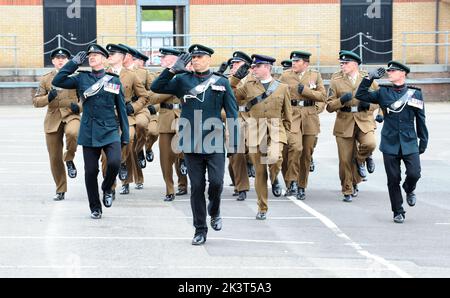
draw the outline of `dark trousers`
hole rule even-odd
[[[206,222],[207,212],[212,217],[220,216],[220,201],[223,188],[225,157],[224,153],[202,154],[188,153],[190,154],[185,154],[185,160],[191,185],[191,196],[190,198],[193,215],[193,224],[196,230],[194,235],[202,234],[206,235],[208,230]],[[205,196],[206,178],[205,180],[206,169],[208,172],[208,183],[209,181],[208,194],[209,202],[207,211]]]
[[[102,210],[102,206],[99,197],[98,183],[97,179],[99,171],[99,160],[102,149],[106,155],[107,161],[107,167],[104,179],[101,187],[104,192],[111,192],[114,183],[120,167],[121,157],[121,145],[118,141],[101,147],[91,147],[83,146],[83,151],[85,175],[85,183],[89,201],[89,204],[91,212],[95,210],[100,211]]]
[[[404,156],[402,155],[392,155],[383,153],[385,170],[387,175],[387,182],[391,204],[392,209],[394,216],[400,214],[404,214],[405,212],[402,206],[403,202],[403,199],[400,187],[401,177],[401,169],[400,164],[403,159],[406,169],[406,177],[402,186],[406,193],[413,192],[420,177],[421,168],[419,154],[417,153]]]

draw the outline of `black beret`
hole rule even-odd
[[[274,58],[269,56],[256,54],[254,54],[251,56],[252,60],[252,64],[268,64],[273,65],[273,63],[277,60]]]
[[[109,56],[109,55],[106,49],[105,49],[101,46],[97,44],[93,43],[94,44],[90,44],[87,49],[87,54],[93,53],[97,53],[102,55],[106,57],[107,59]]]
[[[290,55],[290,59],[293,61],[296,61],[301,59],[305,61],[309,62],[309,59],[311,55],[311,53],[303,51],[292,51]]]
[[[171,55],[178,56],[182,53],[180,51],[172,48],[160,48],[159,51],[161,55]]]
[[[124,44],[119,43],[118,45],[119,45],[127,49],[128,53],[134,57],[138,58],[136,57],[137,55],[137,50],[136,50],[133,48]]]
[[[407,75],[410,71],[410,68],[403,64],[397,61],[393,61],[393,60],[388,62],[388,66],[387,70],[396,70],[405,71]]]
[[[359,63],[357,64],[361,64],[362,60],[361,60],[360,56],[355,53],[351,51],[343,50],[342,49],[339,53],[339,60],[342,61],[353,61]]]
[[[208,47],[198,44],[194,44],[190,46],[188,50],[190,54],[194,56],[197,55],[207,55],[211,56],[214,52],[214,50]]]
[[[251,59],[248,55],[241,51],[235,51],[233,54],[231,60],[232,58],[231,62],[242,61],[247,63],[250,64],[252,63],[252,57]]]
[[[137,53],[138,55],[138,59],[143,60],[141,61],[147,62],[149,59],[149,57],[142,53],[138,51]]]
[[[106,48],[109,53],[116,52],[124,54],[127,54],[129,52],[128,49],[121,45],[112,44],[108,44],[106,47]]]
[[[71,55],[70,51],[64,48],[60,47],[52,51],[50,56],[51,56],[52,60],[55,56],[65,56],[66,58],[70,58],[71,56]]]
[[[290,60],[282,60],[280,64],[285,68],[291,68],[292,66],[292,61]]]

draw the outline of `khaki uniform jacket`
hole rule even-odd
[[[80,119],[80,114],[75,114],[71,111],[70,106],[72,102],[77,104],[82,112],[82,105],[78,101],[76,90],[72,89],[60,89],[56,98],[50,103],[48,101],[48,94],[52,88],[52,81],[57,72],[55,69],[41,78],[39,88],[33,100],[34,107],[44,107],[48,105],[48,107],[44,122],[44,127],[45,133],[52,133],[57,131],[61,122],[66,123],[74,119]]]
[[[326,91],[320,74],[317,70],[307,69],[300,79],[300,74],[298,74],[291,69],[284,72],[280,77],[280,81],[289,85],[289,89],[292,100],[311,100],[317,103],[326,102]],[[295,133],[301,130],[303,135],[318,135],[320,132],[320,122],[316,105],[306,107],[298,106],[292,106],[293,113],[292,118],[291,132]],[[305,85],[301,94],[298,93],[298,87],[299,83]]]
[[[289,86],[281,82],[277,89],[263,101],[253,106],[249,112],[250,117],[257,119],[267,119],[269,137],[273,140],[287,144],[287,134],[290,133],[292,118],[292,111],[290,101],[290,97]],[[231,86],[233,89],[238,105],[243,105],[265,92],[265,89],[261,82],[257,80],[250,80],[238,88],[237,87],[240,82],[241,81],[233,76],[230,79]],[[278,137],[274,134],[273,130],[275,124],[272,119],[277,118],[278,122],[279,135]],[[257,140],[259,145],[264,136],[265,135],[259,135]],[[256,132],[252,129],[250,129],[251,134]]]
[[[179,118],[181,113],[181,109],[168,109],[159,107],[159,116],[158,120],[159,128],[159,133],[176,133],[178,130],[178,125],[177,123],[172,126],[173,121]],[[171,104],[180,104],[181,102],[179,98],[173,95],[169,94],[160,94],[150,91],[151,93],[150,100],[150,104],[157,105],[162,103]],[[155,77],[159,76],[160,72],[158,72]]]
[[[136,67],[136,65],[133,69],[135,72],[138,78],[142,83],[147,92],[147,101],[143,109],[136,113],[134,114],[136,115],[141,114],[145,114],[145,115],[148,119],[148,121],[158,121],[158,116],[157,114],[151,115],[147,107],[150,103],[150,99],[153,93],[153,92],[150,91],[150,86],[156,76],[145,68],[143,67]],[[159,111],[159,105],[154,106],[157,112]]]
[[[128,121],[130,126],[136,124],[135,115],[145,107],[148,100],[148,93],[145,88],[142,82],[138,77],[135,71],[127,69],[124,66],[121,70],[119,77],[123,88],[124,97],[126,103],[130,102],[134,110],[134,114],[128,116]],[[137,98],[134,102],[133,98]]]
[[[373,111],[378,108],[378,105],[371,104],[369,111],[353,112],[344,112],[339,109],[345,107],[358,106],[359,102],[355,97],[356,92],[363,78],[367,73],[360,71],[354,85],[348,77],[340,71],[332,75],[330,82],[330,88],[328,93],[327,106],[326,108],[328,112],[336,112],[337,114],[333,132],[335,136],[347,138],[349,137],[353,137],[355,124],[357,124],[359,128],[364,134],[374,130]],[[347,102],[343,106],[340,101],[340,97],[349,92],[353,93],[353,99]],[[378,85],[374,82],[370,88],[374,90],[378,89]]]

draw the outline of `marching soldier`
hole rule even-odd
[[[52,175],[56,185],[56,194],[53,199],[57,201],[64,200],[67,189],[67,182],[64,161],[66,164],[69,178],[75,178],[77,174],[77,170],[73,161],[77,147],[77,140],[80,124],[80,116],[81,106],[78,102],[77,94],[75,90],[61,90],[52,86],[52,80],[60,69],[67,63],[71,54],[66,48],[57,48],[51,52],[52,63],[55,69],[42,77],[38,90],[33,100],[34,107],[48,107],[44,123],[44,127],[46,138],[46,142],[49,155]],[[64,134],[66,139],[66,150],[63,155],[63,142]]]
[[[173,201],[176,195],[178,196],[187,194],[187,176],[180,173],[179,165],[182,153],[174,152],[172,146],[171,146],[173,138],[177,138],[177,131],[178,121],[181,111],[181,104],[180,99],[175,96],[168,94],[160,94],[152,93],[150,100],[151,105],[159,104],[160,107],[158,123],[159,131],[159,149],[161,169],[166,186],[166,194],[164,200],[167,201]],[[160,48],[161,67],[166,68],[172,67],[181,53],[177,50],[169,48]],[[173,168],[174,164],[178,178],[178,190],[175,194],[173,176]]]
[[[361,102],[355,98],[356,91],[361,81],[365,74],[359,71],[360,57],[356,54],[350,51],[340,51],[339,55],[341,71],[333,74],[330,83],[329,94],[326,108],[328,112],[337,112],[333,134],[335,135],[338,148],[339,160],[339,175],[345,202],[352,202],[352,197],[356,197],[358,193],[358,185],[361,181],[361,179],[366,177],[365,162],[368,157],[372,154],[376,146],[373,121],[373,111],[378,107],[375,105],[371,105],[365,102]],[[372,89],[378,88],[374,82]]]
[[[291,99],[292,113],[292,121],[290,133],[288,137],[288,145],[284,152],[283,159],[287,161],[286,168],[283,169],[284,178],[289,188],[285,195],[297,196],[297,199],[304,200],[306,197],[305,191],[307,184],[314,145],[320,130],[320,123],[315,102],[326,102],[326,91],[320,73],[309,68],[309,64],[311,53],[300,51],[293,51],[290,56],[292,63],[292,69],[286,71],[280,76],[280,81],[289,85]]]
[[[207,234],[205,190],[206,182],[205,175],[207,170],[209,186],[208,193],[209,197],[208,212],[211,216],[211,227],[215,230],[222,230],[222,219],[220,215],[220,198],[223,188],[223,184],[225,160],[224,143],[225,138],[224,127],[221,117],[221,112],[224,107],[228,119],[233,122],[237,120],[237,110],[236,101],[227,79],[222,74],[210,72],[211,56],[215,51],[202,45],[195,44],[189,47],[189,53],[181,54],[173,66],[169,69],[165,69],[153,83],[151,89],[155,93],[173,94],[179,98],[183,98],[181,113],[179,134],[180,138],[180,144],[185,155],[185,159],[191,184],[191,204],[194,220],[195,234],[191,244],[198,245],[205,243]],[[237,127],[229,125],[232,152],[236,152],[238,137]],[[187,73],[186,65],[190,62],[192,56],[193,73]]]
[[[275,59],[268,56],[254,54],[251,56],[252,60],[252,73],[256,79],[247,82],[238,88],[240,82],[248,73],[248,66],[243,64],[230,79],[232,88],[233,88],[239,105],[245,105],[247,110],[254,121],[249,124],[249,131],[248,142],[250,157],[256,169],[255,186],[258,199],[258,212],[256,216],[256,220],[265,220],[268,207],[267,166],[269,166],[270,179],[274,196],[279,197],[282,193],[281,186],[278,181],[277,176],[281,169],[283,147],[287,142],[287,136],[290,132],[292,117],[292,112],[290,102],[289,86],[273,79],[271,72]]]
[[[107,167],[103,182],[101,187],[103,191],[103,203],[106,208],[111,207],[114,199],[112,188],[119,170],[121,158],[121,147],[129,143],[129,133],[128,122],[121,84],[119,78],[115,75],[106,74],[104,66],[108,53],[105,49],[95,43],[88,46],[88,52],[81,51],[59,71],[53,80],[53,84],[58,87],[77,90],[78,95],[82,98],[83,112],[78,140],[78,144],[83,145],[83,154],[85,166],[85,181],[91,213],[91,218],[100,219],[102,215],[102,209],[99,196],[97,177],[99,171],[98,162],[102,151],[106,154]],[[93,71],[80,71],[76,74],[73,74],[86,58],[87,54],[89,58],[89,65]]]
[[[384,118],[384,123],[381,134],[380,150],[383,154],[385,168],[394,223],[403,223],[405,219],[405,211],[402,206],[403,198],[400,186],[401,178],[401,160],[406,166],[406,177],[402,186],[405,192],[408,205],[412,206],[416,205],[416,196],[414,192],[417,183],[421,176],[420,155],[425,152],[428,142],[428,132],[425,121],[424,100],[420,89],[406,84],[406,77],[411,69],[398,61],[389,61],[387,70],[389,80],[393,85],[381,85],[379,90],[370,92],[370,88],[374,79],[383,77],[385,70],[381,67],[362,80],[355,97],[365,102],[379,104],[383,110]],[[416,129],[413,125],[416,121]]]
[[[134,181],[138,185],[143,182],[143,177],[139,177],[138,171],[141,170],[137,162],[137,157],[135,151],[135,142],[139,137],[137,131],[139,130],[141,137],[147,126],[145,124],[138,126],[141,128],[137,130],[137,115],[144,114],[140,119],[139,123],[145,122],[146,117],[145,114],[149,112],[145,109],[148,99],[148,94],[142,83],[136,74],[132,69],[133,65],[133,59],[131,53],[132,49],[122,44],[108,44],[106,47],[111,54],[108,60],[110,67],[108,71],[118,75],[123,87],[126,104],[126,109],[128,117],[130,142],[122,150],[122,161],[118,179],[122,180],[122,186],[119,193],[122,195],[129,194],[129,184]]]
[[[246,120],[250,117],[248,112],[245,110],[245,106],[240,106],[239,111],[240,133],[241,139],[240,146],[245,149],[233,155],[228,159],[232,168],[233,177],[233,181],[238,198],[236,199],[243,202],[246,198],[246,194],[250,188],[249,177],[247,167],[247,154],[248,150],[246,147],[246,141],[245,137],[249,135],[247,131],[248,128]],[[230,61],[230,79],[244,63],[248,69],[252,63],[252,59],[246,54],[240,51],[234,52]],[[244,83],[253,78],[250,74],[240,81],[240,85],[246,84]]]

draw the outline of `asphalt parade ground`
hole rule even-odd
[[[77,179],[68,179],[68,192],[64,201],[55,202],[51,199],[55,193],[45,142],[43,123],[46,109],[37,109],[30,106],[0,106],[0,273],[0,277],[229,277],[237,278],[254,277],[450,277],[450,149],[449,124],[450,104],[431,103],[426,106],[427,123],[430,135],[428,149],[422,156],[422,176],[416,191],[418,200],[415,207],[406,206],[406,220],[404,224],[395,224],[392,219],[381,152],[377,148],[374,154],[376,169],[360,187],[359,196],[351,203],[342,202],[338,172],[337,146],[332,131],[335,115],[325,112],[320,115],[322,131],[314,154],[317,169],[310,175],[306,201],[300,201],[290,197],[274,198],[269,189],[269,210],[265,221],[255,221],[257,209],[253,178],[247,200],[242,202],[236,201],[228,172],[225,175],[221,212],[223,219],[223,229],[219,232],[209,229],[207,241],[204,246],[192,246],[191,241],[194,233],[189,195],[179,196],[172,202],[163,202],[165,189],[159,163],[158,143],[154,144],[155,160],[144,169],[144,189],[137,191],[131,183],[129,195],[118,195],[111,208],[104,208],[102,220],[91,220],[84,182],[82,149],[79,145],[75,161],[78,171]],[[376,132],[378,144],[380,140],[380,125]]]

